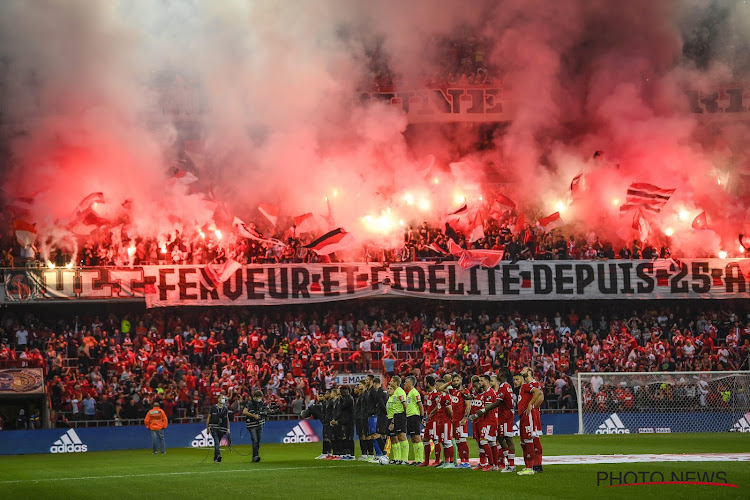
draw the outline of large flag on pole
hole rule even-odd
[[[627,191],[625,203],[619,207],[621,212],[640,208],[658,213],[667,202],[676,189],[663,189],[651,184],[645,183],[632,183]]]
[[[490,216],[495,219],[499,219],[502,214],[506,212],[515,208],[516,204],[511,200],[505,196],[501,194],[499,194],[495,201],[494,201],[490,207]]]
[[[469,243],[472,243],[486,237],[483,229],[483,221],[481,215],[479,211],[477,211],[474,220],[471,232],[469,238]]]
[[[313,251],[320,255],[327,255],[334,252],[348,248],[354,243],[354,237],[343,229],[341,227],[329,232],[303,247]]]
[[[36,242],[37,232],[35,225],[22,220],[15,220],[14,224],[15,233],[18,243],[25,248],[31,246]]]
[[[299,234],[307,232],[313,232],[317,230],[317,225],[316,225],[314,217],[312,213],[306,213],[301,215],[294,217],[294,224],[296,227],[296,233]]]
[[[275,227],[280,213],[280,207],[274,205],[263,203],[259,203],[258,210],[270,221],[271,225]]]
[[[538,224],[543,228],[545,232],[549,232],[556,228],[565,225],[558,211],[548,216],[538,219]]]
[[[263,243],[286,246],[285,243],[274,238],[266,238],[255,228],[254,224],[249,225],[243,222],[242,220],[235,216],[232,225],[237,227],[239,234],[244,237],[249,239]]]

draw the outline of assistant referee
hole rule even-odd
[[[414,452],[414,462],[418,464],[424,462],[424,447],[421,437],[422,425],[424,410],[420,392],[415,388],[417,379],[413,376],[409,376],[405,378],[404,389],[406,393],[406,409],[407,433],[411,441]],[[408,443],[407,445],[407,455],[408,453]]]
[[[400,387],[401,381],[400,377],[394,375],[389,385],[389,396],[387,412],[388,416],[391,421],[389,427],[394,463],[400,465],[408,463],[408,456],[409,448],[406,436],[407,427],[406,410],[406,392]]]

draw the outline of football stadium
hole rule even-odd
[[[0,7],[0,497],[53,499],[246,497],[261,498],[634,498],[750,498],[750,257],[750,108],[749,7],[743,0],[598,2],[587,0],[368,1],[168,0],[6,0]]]

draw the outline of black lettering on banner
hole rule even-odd
[[[233,301],[237,300],[241,296],[243,295],[243,287],[242,268],[235,270],[234,276],[227,279],[223,284],[223,295]],[[234,290],[232,287],[232,281],[235,281]]]
[[[678,271],[675,275],[671,277],[670,282],[670,292],[673,294],[683,294],[689,292],[687,280],[683,280],[688,273],[687,266],[680,263]]]
[[[631,271],[633,267],[633,262],[627,262],[625,263],[619,263],[618,265],[622,271],[623,283],[620,292],[628,294],[634,294],[635,292],[632,286],[631,281]]]
[[[331,274],[339,271],[338,266],[324,266],[322,269],[322,276],[321,285],[325,296],[336,296],[340,294],[338,290],[340,283],[339,281],[331,279]],[[293,283],[293,295],[296,291],[297,285]],[[304,293],[306,293],[305,297],[310,297],[308,292],[306,287]],[[336,290],[332,289],[336,286]],[[293,282],[297,280],[293,280]]]
[[[446,267],[442,265],[428,265],[428,278],[427,278],[429,289],[429,293],[434,294],[445,294],[445,289],[439,289],[437,285],[443,285],[447,282],[445,278],[438,278],[437,273],[439,271],[443,271]]]
[[[492,296],[496,295],[496,291],[495,268],[487,268],[487,277],[488,295]]]
[[[502,289],[503,295],[519,295],[521,290],[511,288],[511,285],[515,285],[520,284],[520,277],[511,277],[510,272],[513,271],[519,271],[521,266],[513,264],[502,265]]]
[[[641,282],[637,284],[637,289],[638,293],[643,293],[647,294],[653,292],[655,287],[655,278],[651,275],[653,272],[653,264],[649,262],[636,265],[636,273]]]
[[[176,289],[176,285],[169,285],[166,283],[167,275],[174,273],[174,269],[168,268],[163,269],[159,269],[159,283],[158,287],[160,300],[165,301],[167,300],[167,292]]]
[[[288,268],[285,267],[277,268],[268,267],[268,278],[269,296],[276,299],[287,299],[289,295],[288,284]],[[281,285],[277,287],[276,278],[276,270],[278,270],[280,275],[279,279]]]
[[[303,267],[292,267],[291,272],[292,298],[310,298],[310,293],[309,292],[310,278],[309,271]],[[323,269],[324,282],[323,280],[322,282],[324,289],[324,295],[329,296],[338,295],[338,291],[332,294],[330,287],[332,283],[338,286],[338,281],[332,282],[330,280],[330,270],[325,267]],[[328,291],[325,290],[325,283],[326,271],[328,271]],[[338,267],[334,267],[333,270],[337,271]]]
[[[485,113],[502,113],[503,109],[502,105],[497,97],[499,93],[499,89],[485,89],[485,100],[486,106]]]
[[[741,293],[746,293],[746,282],[742,273],[737,263],[728,263],[725,268],[725,284],[727,293],[734,292],[734,286],[737,285],[737,291]]]
[[[467,89],[465,94],[471,98],[472,105],[468,108],[466,112],[470,114],[480,114],[484,112],[484,89]]]
[[[478,278],[477,274],[479,270],[479,267],[473,267],[469,270],[470,276],[470,287],[466,294],[471,295],[481,295],[481,292],[478,287]]]
[[[371,275],[371,286],[372,290],[378,290],[380,284],[380,280],[379,273],[387,271],[387,268],[383,266],[373,266],[370,271]]]
[[[577,295],[581,295],[585,294],[585,290],[588,285],[592,284],[595,280],[595,274],[592,265],[588,264],[576,264],[575,268],[576,276],[576,291]]]
[[[534,295],[547,295],[553,292],[553,288],[552,271],[548,265],[539,264],[533,266],[534,285]],[[542,283],[542,275],[544,275],[544,279]]]
[[[406,276],[407,290],[417,292],[426,292],[426,282],[424,269],[419,266],[407,266],[405,269]]]
[[[247,299],[252,300],[264,300],[265,294],[261,292],[256,292],[256,289],[261,289],[265,287],[264,283],[255,280],[255,274],[262,275],[263,273],[263,268],[246,267],[246,279],[245,283],[247,291]]]
[[[200,299],[202,300],[206,300],[210,297],[213,300],[219,300],[218,290],[214,288],[209,289],[205,287],[202,281],[199,285]],[[202,269],[200,272],[204,272]]]
[[[743,106],[743,88],[737,88],[733,89],[728,89],[725,91],[729,98],[729,104],[726,109],[726,112],[743,112],[747,111],[747,108]]]
[[[449,287],[448,292],[451,295],[464,295],[464,283],[457,283],[457,278],[456,273],[457,265],[450,265],[448,268],[449,275],[448,280]]]
[[[179,282],[178,280],[179,292],[179,296],[180,300],[197,300],[197,293],[188,293],[188,289],[197,288],[197,283],[188,281],[187,276],[190,274],[196,274],[196,268],[179,268],[178,272]]]
[[[460,97],[464,94],[464,89],[447,89],[447,93],[452,96],[452,113],[461,113],[461,104],[460,106],[461,101]]]
[[[403,289],[401,282],[401,271],[404,269],[397,267],[390,267],[391,272],[393,277],[393,283],[392,288],[400,290]]]
[[[597,265],[598,282],[599,290],[602,294],[617,294],[617,264],[607,264],[608,272],[605,274],[605,264],[601,263]],[[609,278],[609,286],[607,286],[607,278]]]
[[[692,277],[694,281],[691,288],[698,293],[708,293],[711,288],[711,278],[709,274],[709,266],[708,262],[692,262]]]
[[[358,266],[342,266],[341,270],[346,276],[346,280],[347,294],[353,294],[355,290],[355,280],[354,273],[358,270]],[[324,272],[324,278],[325,276],[325,270]]]
[[[571,285],[575,282],[573,276],[565,276],[565,271],[572,271],[573,267],[572,264],[566,264],[558,263],[555,267],[555,277],[556,293],[562,295],[572,295],[574,292],[573,288],[565,288],[566,283]]]

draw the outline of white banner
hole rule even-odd
[[[203,266],[146,266],[133,268],[5,269],[3,303],[72,300],[100,300],[145,299],[148,307],[215,305],[269,305],[325,302],[388,295],[447,300],[496,301],[622,299],[678,299],[689,298],[734,299],[750,297],[750,285],[739,268],[750,267],[750,260],[726,259],[696,259],[678,262],[672,261],[615,260],[605,261],[534,261],[504,262],[494,268],[462,269],[456,262],[428,263],[393,263],[388,266],[375,263],[254,265],[242,267],[216,289],[206,289]]]

